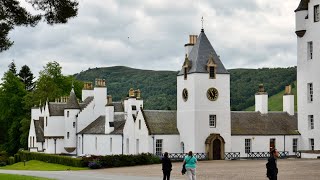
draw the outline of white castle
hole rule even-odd
[[[286,86],[286,92],[283,97],[283,112],[268,112],[268,95],[261,84],[259,90],[255,95],[255,112],[231,111],[230,106],[230,76],[208,39],[202,28],[200,35],[189,35],[190,42],[186,46],[186,56],[181,70],[177,76],[177,111],[149,110],[144,109],[140,90],[129,89],[129,96],[122,102],[113,102],[111,96],[107,94],[107,88],[105,80],[97,78],[94,88],[92,83],[86,83],[82,92],[82,99],[79,103],[72,88],[69,98],[64,97],[53,102],[46,102],[43,106],[32,108],[32,113],[28,144],[30,151],[57,154],[81,155],[85,154],[102,155],[152,153],[160,155],[164,152],[175,153],[185,153],[191,151],[204,154],[210,159],[224,159],[228,153],[240,153],[240,157],[245,157],[254,152],[268,152],[272,147],[288,153],[286,155],[295,155],[297,151],[320,149],[320,72],[317,68],[320,64],[320,54],[318,50],[320,46],[320,19],[319,8],[320,0],[302,0],[296,10],[296,30],[298,45],[297,82],[298,94],[298,113],[294,113],[294,95],[292,95],[290,86]],[[311,158],[317,157],[316,151],[302,153],[304,157]]]

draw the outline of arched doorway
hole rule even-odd
[[[219,139],[215,139],[212,144],[212,148],[213,152],[212,151],[213,155],[213,160],[220,160],[221,158],[221,141]]]
[[[224,159],[224,148],[225,142],[223,138],[223,137],[220,136],[220,134],[214,134],[214,133],[209,135],[205,142],[206,146],[206,151],[208,159],[213,160],[219,160]]]

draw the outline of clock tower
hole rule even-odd
[[[177,124],[180,135],[181,149],[185,152],[192,151],[195,153],[206,153],[210,159],[223,159],[224,152],[231,152],[231,123],[230,100],[230,74],[225,68],[208,39],[203,28],[199,36],[190,35],[190,42],[185,45],[187,53],[181,70],[177,76]]]

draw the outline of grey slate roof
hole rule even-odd
[[[188,57],[191,62],[191,68],[188,72],[188,74],[191,73],[208,73],[207,69],[207,65],[209,58],[212,52],[215,64],[217,64],[216,74],[229,74],[229,73],[225,68],[215,51],[207,37],[203,30],[202,30],[199,36],[198,36],[196,44],[195,44],[190,53],[189,57]],[[184,74],[183,67],[180,72],[179,71],[178,76]]]
[[[53,102],[49,102],[49,110],[50,116],[64,116],[64,110],[67,106],[67,104],[65,103],[59,103]],[[93,99],[93,96],[90,96],[88,97],[81,103],[78,105],[80,106],[81,110],[85,108]]]
[[[36,136],[36,141],[39,142],[45,142],[44,135],[44,118],[42,117],[40,117],[39,120],[34,120],[34,124]]]
[[[304,10],[308,10],[308,2],[309,4],[310,0],[301,0],[299,4],[299,5],[295,11],[295,12]]]
[[[105,116],[101,116],[98,118],[81,131],[80,130],[79,134],[105,134],[105,127],[106,125]],[[122,134],[125,122],[125,115],[123,114],[118,114],[114,116],[114,131],[109,134]],[[109,127],[109,124],[108,125]]]
[[[143,115],[146,122],[147,127],[149,131],[149,134],[179,134],[179,132],[177,128],[177,112],[175,111],[154,110],[142,110]]]
[[[285,112],[268,112],[268,114],[262,114],[259,112],[231,112],[231,134],[234,135],[297,135],[301,134],[297,130],[297,114],[291,116]]]
[[[68,109],[81,109],[76,96],[73,89],[72,89],[70,93],[69,99],[65,108]]]
[[[122,102],[113,102],[114,110],[114,112],[124,112],[124,108]]]

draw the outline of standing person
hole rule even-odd
[[[165,151],[164,156],[162,159],[162,166],[163,176],[163,180],[170,180],[170,175],[172,168],[172,164],[170,158],[168,158],[168,153],[166,152]]]
[[[269,156],[268,161],[266,165],[267,171],[267,176],[269,179],[270,180],[277,180],[278,169],[277,166],[277,159],[279,156],[279,154],[277,150],[276,149],[272,149],[270,153],[270,158]]]
[[[186,170],[187,170],[186,172],[189,180],[196,180],[196,166],[197,160],[195,156],[194,158],[192,151],[189,151],[188,155],[185,157],[183,163],[185,163]]]

